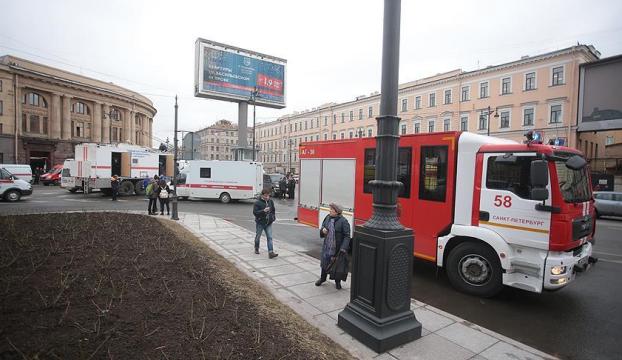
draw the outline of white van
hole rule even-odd
[[[10,173],[17,178],[25,181],[32,184],[33,179],[32,174],[32,170],[30,165],[22,164],[0,164],[0,169],[6,169]]]
[[[228,203],[232,200],[249,199],[256,197],[261,191],[263,187],[263,168],[262,163],[237,161],[203,160],[190,160],[179,163],[179,176],[177,182],[177,194],[179,198],[184,199],[191,197],[209,199],[218,199],[223,203]]]
[[[32,185],[24,180],[17,178],[4,168],[0,168],[0,197],[10,202],[14,202],[19,200],[23,196],[27,196],[32,194]]]

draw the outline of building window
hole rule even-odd
[[[447,183],[447,170],[448,166],[447,162],[448,146],[421,146],[421,153],[419,195],[419,199],[424,200],[445,202]]]
[[[114,120],[115,121],[120,121],[121,119],[120,112],[116,109],[113,108],[110,112],[110,119]]]
[[[373,133],[373,131],[370,127],[368,130],[368,137],[372,137]]]
[[[325,116],[324,117],[324,126],[327,126],[327,118],[329,117]]]
[[[344,123],[345,121],[345,113],[342,112],[341,115],[341,123]]]
[[[444,93],[444,104],[451,104],[452,102],[451,96],[452,98],[451,90],[445,90]]]
[[[407,110],[407,99],[402,99],[401,107],[401,111],[404,112],[408,111]]]
[[[607,136],[606,139],[605,145],[612,145],[614,142],[614,137],[612,136]]]
[[[483,110],[480,114],[479,119],[479,125],[478,129],[481,130],[486,130],[487,128],[488,119],[488,115],[484,113],[484,111]]]
[[[451,124],[451,120],[449,119],[444,119],[443,126],[443,131],[446,131],[444,132],[450,131]]]
[[[536,89],[536,74],[535,72],[531,72],[526,74],[525,75],[525,90],[532,90]]]
[[[48,134],[48,117],[42,117],[41,121],[42,133],[44,134]]]
[[[306,120],[304,124],[304,129],[307,130],[308,130],[308,123]]]
[[[434,120],[430,120],[428,126],[428,132],[430,133],[434,132],[435,126]]]
[[[414,123],[414,133],[416,134],[420,133],[420,125],[422,125],[418,122]]]
[[[30,123],[30,127],[29,132],[32,133],[40,133],[40,117],[36,115],[30,115],[29,117]]]
[[[489,95],[489,83],[487,82],[483,82],[481,83],[480,84],[480,98],[487,98]]]
[[[500,128],[509,128],[510,124],[510,112],[508,111],[501,111],[500,116]]]
[[[73,113],[82,114],[89,114],[89,112],[88,108],[84,103],[80,102],[77,102],[73,104],[71,110]]]
[[[27,105],[38,107],[42,107],[46,108],[48,106],[47,105],[44,100],[39,94],[33,93],[31,93],[33,92],[25,94],[24,101],[24,103],[29,104]]]
[[[353,131],[349,131],[349,139],[351,139],[355,136],[354,135]]]
[[[333,134],[332,135],[333,140],[336,140],[337,139],[337,135],[335,133]]]
[[[560,67],[554,67],[552,70],[552,83],[550,83],[554,86],[558,85],[562,85],[564,82],[564,70],[563,66],[558,66]]]
[[[0,134],[1,134],[5,133],[3,131],[3,125],[4,124],[0,123]],[[1,160],[0,163],[2,163]]]
[[[374,107],[370,106],[368,108],[368,117],[371,118],[373,117],[373,108]]]
[[[359,114],[358,119],[361,120],[363,119],[363,110],[361,107],[359,110]]]
[[[353,111],[351,110],[349,113],[349,121],[353,121],[354,117],[353,115]]]
[[[415,109],[420,109],[421,107],[421,96],[416,96],[415,99]]]
[[[400,133],[401,135],[405,135],[407,131],[407,127],[406,124],[401,124],[401,128]]]
[[[470,99],[470,87],[468,86],[463,86],[461,89],[461,101],[469,101]]]
[[[429,93],[429,107],[434,107],[435,105],[435,93],[431,93],[430,95]]]
[[[2,80],[0,80],[0,92],[2,92]]]
[[[562,119],[562,105],[552,105],[550,109],[550,123],[560,123]]]
[[[0,100],[0,116],[3,115],[3,101]]]
[[[534,124],[534,108],[525,108],[523,114],[523,126],[533,126]]]
[[[468,117],[466,116],[462,116],[460,122],[460,130],[463,131],[468,131]]]
[[[328,134],[326,133],[324,133],[323,139],[326,141],[328,137]]]
[[[2,153],[0,153],[0,163],[4,163],[4,154]]]
[[[502,95],[506,95],[511,93],[511,78],[509,77],[505,77],[507,78],[503,78],[501,82],[501,93]]]
[[[346,133],[342,132],[340,134],[340,139],[345,139],[345,134]]]

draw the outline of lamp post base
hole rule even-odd
[[[355,338],[376,352],[381,353],[421,337],[421,325],[410,308],[410,296],[413,249],[413,233],[411,229],[395,230],[381,230],[368,228],[364,226],[356,226],[353,253],[351,299],[345,308],[338,316],[338,326]]]
[[[179,220],[178,213],[178,198],[176,194],[173,194],[171,198],[171,206],[172,204],[171,218],[173,220]]]

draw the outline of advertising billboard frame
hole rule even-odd
[[[195,42],[195,96],[212,99],[239,103],[244,102],[253,103],[252,95],[245,96],[203,89],[202,85],[205,62],[204,60],[205,48],[210,48],[267,62],[283,66],[283,102],[273,101],[261,97],[261,89],[259,89],[259,94],[255,100],[256,105],[270,108],[281,109],[286,107],[287,95],[287,60],[273,56],[205,39],[201,38],[197,38]]]
[[[622,116],[619,118],[605,120],[587,121],[583,121],[583,115],[585,103],[585,91],[586,69],[598,67],[616,63],[622,63],[622,55],[618,55],[609,57],[590,62],[584,63],[579,65],[579,86],[577,116],[577,132],[592,132],[614,130],[622,129]]]

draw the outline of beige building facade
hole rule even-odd
[[[580,138],[576,131],[579,64],[597,60],[600,55],[593,46],[578,45],[572,47],[535,56],[525,56],[518,60],[473,71],[456,70],[399,85],[398,115],[401,119],[399,130],[400,134],[426,133],[448,131],[466,131],[511,139],[522,142],[526,131],[532,130],[540,135],[545,143],[552,141],[572,147],[578,147]],[[258,142],[260,149],[259,159],[264,162],[264,168],[273,171],[299,173],[297,150],[300,143],[308,141],[343,139],[376,136],[376,122],[375,117],[379,115],[380,93],[373,93],[367,96],[363,95],[350,102],[325,104],[315,108],[283,116],[274,121],[257,125]]]
[[[153,122],[156,111],[151,101],[140,94],[116,85],[8,55],[0,57],[0,163],[19,163],[46,168],[62,163],[66,158],[73,158],[75,145],[82,142],[109,143],[127,143],[151,147]]]
[[[187,160],[191,159],[200,160],[234,160],[233,150],[238,144],[238,124],[223,119],[216,122],[212,125],[184,136],[182,147],[183,158]],[[252,128],[249,128],[247,132],[248,136],[247,143],[252,145]],[[194,152],[194,156],[190,155]]]

